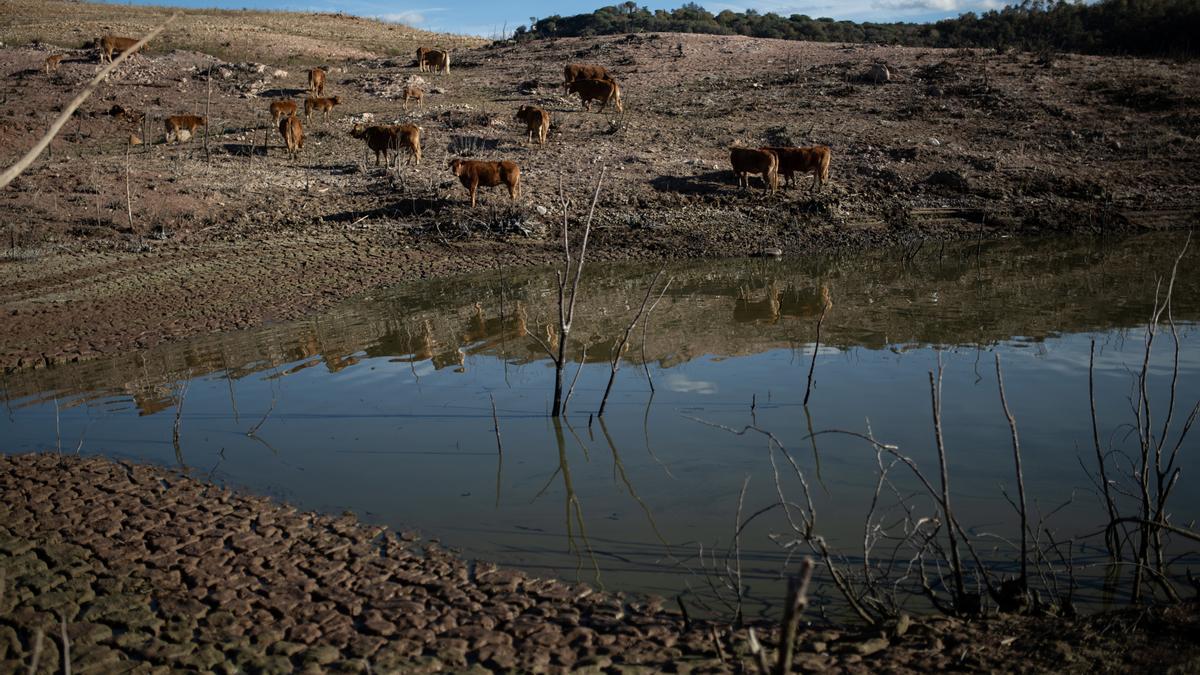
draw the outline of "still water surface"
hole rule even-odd
[[[536,340],[555,319],[553,272],[501,272],[411,285],[356,300],[310,320],[199,339],[113,359],[6,376],[0,434],[7,452],[61,449],[185,467],[199,475],[326,512],[353,511],[365,520],[422,532],[472,556],[620,590],[689,596],[718,610],[705,570],[724,565],[744,484],[743,518],[779,500],[772,455],[789,501],[803,500],[796,474],[759,434],[736,435],[724,429],[754,424],[777,437],[810,483],[819,532],[854,566],[862,557],[864,523],[879,474],[876,454],[866,442],[842,434],[809,435],[810,430],[871,431],[937,477],[928,375],[943,362],[943,420],[952,489],[960,516],[990,561],[1009,566],[1017,521],[1003,494],[1015,491],[1010,433],[998,394],[994,357],[1001,356],[1008,399],[1018,424],[1030,505],[1056,539],[1078,538],[1071,551],[1083,565],[1099,553],[1085,537],[1102,526],[1101,507],[1087,472],[1096,467],[1088,395],[1088,363],[1093,341],[1099,435],[1106,450],[1129,451],[1134,376],[1141,364],[1157,280],[1168,275],[1183,238],[1158,234],[1121,241],[1012,241],[924,248],[911,259],[896,251],[772,261],[744,260],[670,265],[671,286],[625,355],[603,423],[593,417],[606,384],[612,347],[639,306],[655,267],[595,264],[586,271],[571,350],[577,364],[582,341],[589,349],[568,416],[560,426],[548,417],[554,369]],[[1180,342],[1175,434],[1200,394],[1200,257],[1191,252],[1180,266],[1171,307]],[[770,537],[789,532],[782,511],[758,517],[740,536],[748,612],[772,612],[788,553]],[[1200,516],[1200,436],[1184,441],[1181,485],[1172,503],[1173,523],[1186,524]],[[1151,396],[1159,421],[1165,417],[1174,346],[1165,323],[1150,361]],[[811,405],[802,407],[823,287],[834,301],[823,326]],[[894,490],[930,516],[934,508],[908,473],[893,469]],[[875,517],[895,521],[899,513],[885,493]],[[178,402],[182,401],[178,448],[172,440]],[[493,400],[504,450],[497,449]],[[1183,548],[1185,560],[1200,562],[1200,553]]]

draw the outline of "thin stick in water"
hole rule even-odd
[[[803,402],[803,406],[807,406],[810,398],[816,361],[819,349],[823,322],[827,313],[832,306],[832,302],[829,294],[828,287],[822,285],[821,289],[822,301],[822,311],[818,319],[812,357],[808,374],[805,396]]]
[[[1001,403],[1010,428],[1018,490],[1021,526],[1021,561],[1020,582],[1022,594],[1026,590],[1028,577],[1028,533],[1026,499],[1018,432],[1015,418],[1009,408],[1006,398],[1001,368],[1000,355],[995,353],[995,362]]]

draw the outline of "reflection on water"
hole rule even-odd
[[[1097,410],[1103,442],[1119,456],[1129,439],[1131,371],[1139,369],[1157,276],[1167,272],[1182,239],[1168,235],[1113,242],[995,242],[925,251],[909,262],[893,252],[794,260],[685,263],[667,268],[673,282],[651,318],[651,330],[623,356],[638,367],[621,369],[604,419],[593,416],[608,377],[610,356],[657,269],[628,265],[592,267],[586,274],[572,343],[588,351],[569,419],[548,418],[554,369],[529,333],[552,338],[554,273],[499,271],[478,277],[433,281],[375,294],[306,321],[207,337],[134,355],[6,376],[0,432],[10,453],[53,447],[175,465],[175,415],[180,404],[178,451],[184,465],[205,476],[281,497],[306,508],[355,512],[367,520],[420,530],[472,555],[613,588],[671,594],[692,591],[697,605],[713,599],[711,576],[731,542],[739,492],[749,476],[744,508],[747,515],[778,501],[772,450],[761,435],[734,436],[710,425],[756,426],[773,432],[810,481],[819,531],[855,565],[862,553],[864,520],[877,484],[877,457],[867,444],[845,435],[811,435],[820,429],[869,430],[933,472],[934,461],[928,378],[940,351],[945,367],[943,420],[959,520],[989,542],[988,556],[1011,561],[1015,518],[1003,495],[1014,486],[1009,430],[998,399],[992,352],[1002,354],[1007,395],[1020,429],[1030,507],[1041,518],[1069,500],[1048,522],[1057,537],[1075,537],[1100,526],[1102,508],[1081,465],[1093,457],[1087,387],[1088,349],[1096,341]],[[779,573],[789,555],[769,538],[788,529],[782,515],[757,519],[740,537],[747,612],[767,612],[780,594]],[[1195,326],[1200,314],[1200,270],[1194,254],[1182,265],[1171,311],[1181,338],[1178,400],[1189,407],[1200,395],[1200,355]],[[1200,475],[1195,438],[1183,454],[1182,481],[1172,506],[1178,523],[1200,517],[1200,496],[1185,487]],[[835,300],[822,328],[812,403],[801,406],[824,287]],[[1161,336],[1151,366],[1153,399],[1165,403],[1171,365],[1169,343]],[[890,477],[898,494],[917,495],[916,482],[895,472]],[[778,481],[790,499],[800,499],[800,488],[789,468]],[[1098,553],[1080,545],[1081,564]]]

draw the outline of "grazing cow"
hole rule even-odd
[[[187,132],[188,136],[185,140],[189,141],[199,127],[206,126],[207,122],[205,117],[193,115],[180,115],[168,117],[164,123],[166,133],[164,142],[168,143],[174,141],[178,142],[183,132]]]
[[[470,193],[472,207],[476,206],[476,191],[479,186],[492,187],[504,184],[509,188],[510,198],[514,200],[520,195],[520,168],[516,163],[509,161],[486,161],[453,159],[448,163],[454,175],[458,176],[462,185],[468,189]]]
[[[795,185],[794,173],[806,174],[810,172],[814,175],[813,183],[810,189],[819,191],[823,184],[828,181],[831,152],[827,146],[814,146],[810,147],[772,147],[762,148],[775,154],[778,159],[778,172],[784,176],[786,184]]]
[[[416,51],[416,58],[419,70],[423,72],[427,70],[427,67],[425,61],[425,56],[431,49],[424,47],[418,47]]]
[[[529,141],[532,142],[535,131],[538,136],[539,144],[545,144],[550,124],[550,114],[542,108],[534,106],[521,106],[515,115],[515,119],[524,121],[526,125],[528,134]]]
[[[269,108],[274,125],[278,125],[280,120],[284,117],[290,115],[296,115],[298,107],[295,101],[288,99],[271,102]]]
[[[122,53],[130,50],[138,41],[138,39],[117,37],[107,35],[96,39],[96,46],[100,54],[100,58],[101,62],[112,62],[113,52]]]
[[[63,58],[64,54],[54,54],[45,58],[45,66],[44,66],[46,74],[53,72],[57,72],[60,63]]]
[[[324,95],[324,88],[326,80],[326,71],[320,68],[314,68],[309,71],[308,76],[308,87],[310,92],[319,97]]]
[[[403,93],[404,109],[408,109],[408,101],[412,99],[417,101],[417,105],[421,107],[424,94],[420,88],[411,85],[405,87]]]
[[[410,161],[419,165],[421,154],[420,134],[422,130],[419,126],[408,124],[389,126],[365,126],[361,124],[355,124],[350,133],[352,137],[365,140],[369,149],[375,152],[376,166],[379,165],[380,154],[382,153],[385,165],[389,164],[388,152],[393,150],[398,151],[402,148],[407,149],[411,155]]]
[[[321,111],[323,121],[327,121],[328,114],[335,106],[340,104],[340,96],[334,96],[330,98],[307,97],[304,104],[305,118],[306,122],[311,120],[311,114],[313,110]]]
[[[600,112],[603,112],[609,102],[614,101],[617,112],[623,112],[623,108],[619,86],[615,80],[582,79],[573,81],[567,85],[568,93],[578,93],[585,110],[590,111],[590,101],[595,100],[601,101]]]
[[[761,174],[764,182],[764,190],[769,189],[772,193],[778,188],[778,159],[775,153],[766,150],[738,147],[732,147],[730,157],[733,170],[737,178],[739,187],[749,188],[749,174]]]
[[[450,71],[450,56],[449,51],[430,49],[423,54],[422,59],[423,70],[427,69],[434,72],[441,71],[448,74]]]
[[[298,150],[303,148],[304,136],[303,127],[300,120],[296,115],[292,114],[282,119],[279,123],[279,131],[284,140],[290,157],[295,160]]]
[[[569,64],[564,67],[564,90],[569,93],[568,86],[573,82],[577,80],[587,79],[604,80],[612,80],[613,78],[606,68],[602,66],[581,64]]]

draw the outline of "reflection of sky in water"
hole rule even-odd
[[[811,292],[747,300],[739,289],[721,296],[703,278],[667,302],[652,329],[663,344],[649,359],[657,390],[652,399],[641,363],[623,364],[603,422],[593,417],[609,374],[606,345],[591,347],[560,437],[548,416],[554,372],[524,341],[495,342],[495,304],[477,314],[469,309],[446,323],[464,337],[457,347],[413,328],[388,322],[350,349],[336,348],[338,337],[376,319],[334,314],[313,322],[319,329],[300,353],[291,351],[283,329],[230,336],[260,341],[259,370],[244,369],[227,379],[225,368],[202,365],[228,362],[237,344],[199,341],[175,359],[200,372],[187,390],[182,426],[182,458],[198,475],[278,496],[307,509],[356,512],[366,520],[420,530],[475,556],[574,579],[601,580],[611,588],[674,593],[700,585],[696,550],[727,547],[742,480],[750,476],[744,511],[751,513],[778,500],[766,440],[753,434],[735,435],[710,425],[757,425],[777,435],[812,485],[818,529],[839,552],[860,553],[864,519],[876,479],[876,453],[863,441],[832,433],[809,440],[809,429],[872,432],[936,476],[929,383],[938,355],[921,336],[928,323],[943,322],[947,342],[972,343],[974,309],[939,292],[936,312],[928,290],[913,291],[913,305],[876,301],[884,291],[839,296],[826,328],[839,345],[820,349],[809,413],[801,406],[812,350]],[[995,353],[1002,358],[1008,400],[1018,422],[1031,510],[1043,515],[1072,500],[1048,522],[1059,538],[1094,532],[1100,524],[1097,497],[1081,465],[1094,466],[1087,377],[1090,341],[1096,341],[1097,417],[1102,444],[1115,450],[1119,469],[1128,472],[1133,374],[1141,365],[1145,331],[1122,317],[1130,312],[1108,296],[1100,309],[1079,298],[1057,301],[1052,313],[1075,311],[1088,317],[1083,326],[1035,338],[1011,337],[985,347],[957,346],[944,349],[943,418],[953,492],[961,521],[978,536],[1013,536],[1015,518],[1001,491],[1014,491],[1011,440],[996,388]],[[172,376],[155,375],[144,358],[131,379],[106,381],[103,362],[49,373],[63,392],[58,423],[64,451],[82,441],[84,452],[172,465]],[[11,403],[0,424],[6,452],[42,450],[57,446],[54,400],[27,394]],[[766,516],[743,534],[744,565],[757,602],[780,594],[774,586],[785,555],[767,536],[786,531],[786,521]],[[1180,321],[1179,386],[1171,442],[1200,393],[1200,351],[1195,323]],[[1200,516],[1200,436],[1183,444],[1182,478],[1171,505],[1175,523],[1188,523]],[[1150,393],[1160,429],[1168,400],[1173,344],[1165,324],[1155,341]],[[900,467],[889,474],[901,495],[919,494],[919,484]],[[780,476],[789,498],[800,500],[799,485],[787,466]],[[944,284],[960,299],[971,268]],[[497,453],[491,401],[500,417],[503,456]],[[993,538],[988,554],[1011,561],[1010,550]],[[1035,304],[1029,311],[1042,329],[1053,324]],[[1018,298],[983,301],[1023,311]],[[884,331],[905,336],[903,344],[880,343]],[[720,355],[691,347],[696,343],[726,346]],[[688,302],[703,307],[697,318],[678,311]],[[1006,309],[979,316],[999,326]],[[848,305],[864,297],[871,311],[850,311]],[[579,555],[568,550],[568,528],[581,546]],[[4,390],[40,391],[27,380]],[[929,514],[929,499],[918,496],[913,503]],[[78,373],[101,373],[94,385]],[[76,406],[83,391],[96,398]]]
[[[546,418],[553,370],[541,362],[513,366],[490,357],[468,357],[464,372],[424,370],[381,358],[367,359],[335,373],[311,367],[279,380],[263,374],[236,382],[237,418],[231,407],[229,384],[221,375],[196,380],[188,390],[183,419],[183,457],[198,473],[282,497],[307,508],[356,511],[368,520],[419,529],[474,555],[574,578],[594,579],[592,563],[567,552],[564,484],[551,422]],[[609,370],[600,363],[585,367],[572,402],[571,428],[565,429],[567,467],[602,578],[609,586],[677,593],[688,576],[678,570],[699,546],[725,545],[742,480],[751,476],[745,507],[749,513],[777,499],[763,438],[732,435],[696,420],[740,428],[753,420],[779,437],[814,483],[819,528],[837,546],[852,551],[861,543],[862,518],[875,480],[875,454],[862,442],[834,434],[818,437],[820,481],[801,405],[808,362],[804,351],[774,350],[750,356],[720,359],[700,358],[672,369],[651,368],[659,389],[648,409],[649,390],[641,368],[621,369],[604,426],[588,417],[597,407]],[[994,353],[1001,354],[1009,400],[1019,425],[1031,508],[1048,511],[1074,495],[1075,503],[1054,517],[1063,535],[1079,535],[1098,525],[1095,498],[1078,460],[1092,466],[1086,368],[1090,334],[1055,337],[1035,346],[1017,341],[988,350],[957,348],[944,352],[944,421],[952,484],[963,523],[1010,536],[1013,518],[1000,490],[1014,488],[1009,435],[995,386]],[[928,372],[936,366],[936,352],[853,349],[819,356],[811,412],[813,429],[871,430],[881,441],[896,444],[934,475]],[[62,438],[69,449],[83,436],[84,451],[170,464],[172,410],[141,418],[118,398],[62,411]],[[1127,395],[1141,355],[1138,335],[1096,334],[1098,409],[1102,437],[1120,446],[1130,415]],[[54,405],[17,408],[0,426],[11,452],[54,447]],[[746,532],[747,567],[766,575],[781,558],[765,536],[785,526],[779,519]],[[1200,516],[1195,480],[1200,470],[1193,438],[1183,461],[1184,480],[1172,506],[1180,523]],[[1200,397],[1200,367],[1193,347],[1195,328],[1187,325],[1178,396],[1182,406]],[[1166,349],[1156,352],[1152,398],[1164,402],[1166,381],[1158,376],[1171,357]],[[499,465],[489,396],[495,398],[504,446],[503,465]],[[268,410],[273,395],[278,403],[254,440],[245,434]],[[898,470],[893,475],[900,490],[916,492],[916,483]],[[799,488],[785,473],[788,490]]]

